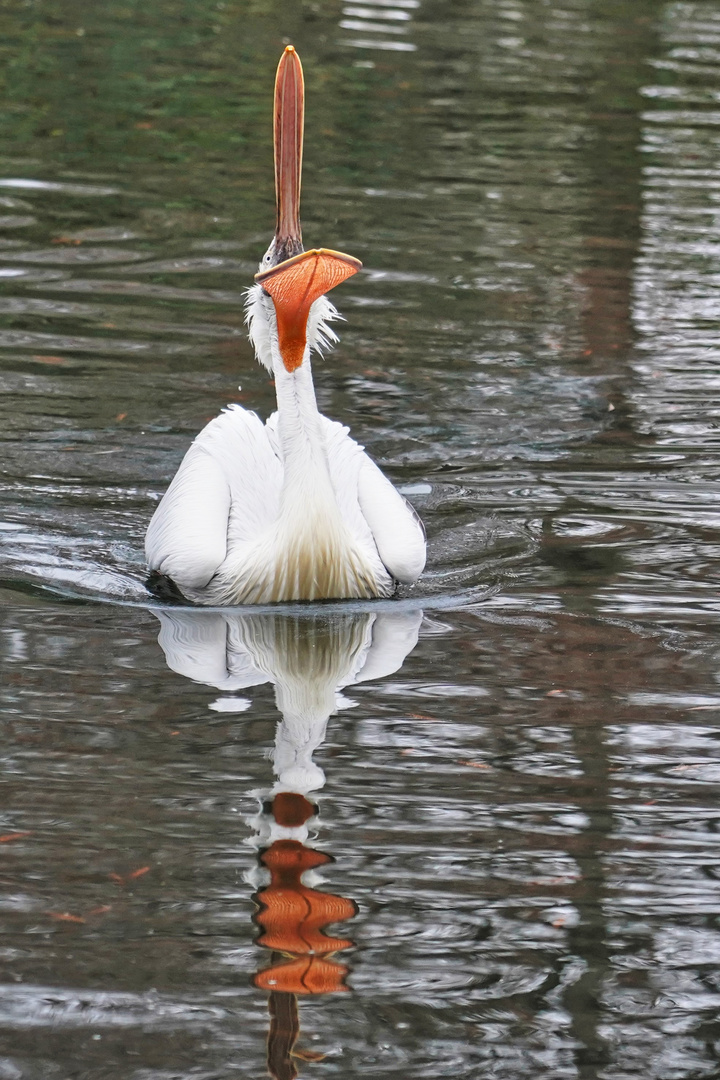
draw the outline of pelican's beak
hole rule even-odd
[[[273,254],[276,265],[255,275],[255,279],[273,299],[277,320],[280,351],[286,369],[291,373],[301,365],[307,341],[307,322],[312,302],[363,267],[359,261],[351,256],[325,249],[303,252],[299,214],[302,161],[304,117],[304,82],[301,62],[293,46],[287,46],[278,66],[275,85],[274,124],[275,172],[277,220]]]
[[[299,212],[300,204],[304,119],[304,82],[302,66],[298,55],[293,46],[287,46],[280,60],[276,75],[274,105],[274,145],[277,218],[275,238],[275,256],[278,263],[303,252]]]
[[[300,366],[303,360],[307,339],[307,322],[311,306],[313,302],[362,268],[362,263],[354,257],[327,249],[318,249],[299,254],[266,271],[256,274],[255,279],[273,299],[277,320],[280,351],[286,371],[292,372]]]

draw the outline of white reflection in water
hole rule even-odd
[[[346,4],[343,8],[343,17],[339,24],[341,29],[374,35],[368,38],[353,38],[342,43],[346,47],[354,48],[412,52],[418,49],[416,45],[408,41],[398,40],[398,35],[406,35],[411,26],[414,9],[419,8],[419,0],[366,0],[363,4]]]
[[[61,192],[66,194],[86,196],[102,196],[119,195],[119,189],[115,187],[39,180],[23,178],[2,178],[0,182],[0,188],[14,188],[47,192]]]
[[[398,671],[417,642],[423,611],[403,608],[402,612],[354,613],[297,617],[281,613],[200,612],[184,610],[164,610],[156,613],[161,623],[159,641],[170,669],[192,680],[233,694],[268,682],[274,684],[276,701],[281,717],[277,733],[274,757],[276,784],[272,792],[293,791],[305,794],[323,787],[324,774],[312,760],[313,751],[323,742],[329,717],[348,703],[339,693],[349,686],[382,679]],[[218,699],[212,706],[216,711],[240,711],[246,707],[243,700],[235,696]]]

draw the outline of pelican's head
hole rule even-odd
[[[274,146],[277,219],[275,234],[255,276],[256,285],[248,293],[247,317],[250,338],[255,347],[257,359],[272,371],[273,365],[273,341],[286,370],[291,373],[301,365],[308,349],[324,350],[338,339],[328,323],[340,315],[324,294],[361,268],[361,262],[353,257],[326,248],[304,252],[299,214],[301,185],[304,119],[304,82],[301,62],[293,46],[287,46],[278,66],[275,85],[274,110]]]

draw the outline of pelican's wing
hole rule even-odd
[[[281,466],[269,442],[265,427],[255,414],[236,406],[232,406],[206,426],[193,442],[152,519],[146,537],[146,554],[149,567],[167,575],[182,587],[203,588],[210,580],[227,556],[229,531],[231,544],[255,537],[274,520],[281,481]]]
[[[363,454],[365,459],[359,472],[358,481],[358,498],[360,509],[371,530],[382,561],[392,576],[401,584],[412,584],[417,580],[425,567],[426,557],[425,530],[419,517],[413,508],[395,488],[370,458]]]
[[[328,457],[335,490],[345,517],[358,532],[369,529],[383,563],[394,579],[404,584],[412,584],[417,580],[425,566],[426,554],[425,532],[422,523],[413,508],[400,494],[358,443],[351,438],[347,427],[323,417],[326,434]]]

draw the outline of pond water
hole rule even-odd
[[[550,1080],[700,1080],[720,1069],[720,597],[720,9],[710,0],[341,0],[148,0],[101,4],[7,0],[0,12],[3,106],[0,117],[0,633],[2,719],[0,1080],[185,1080],[451,1077]],[[151,513],[195,432],[229,400],[269,415],[275,394],[244,336],[242,298],[274,225],[270,112],[274,69],[285,41],[296,43],[305,65],[308,105],[303,215],[306,244],[342,249],[362,258],[366,270],[336,294],[346,320],[339,348],[315,369],[321,409],[346,424],[419,509],[429,532],[430,565],[419,585],[394,602],[257,611],[158,609],[143,590],[142,537]]]

